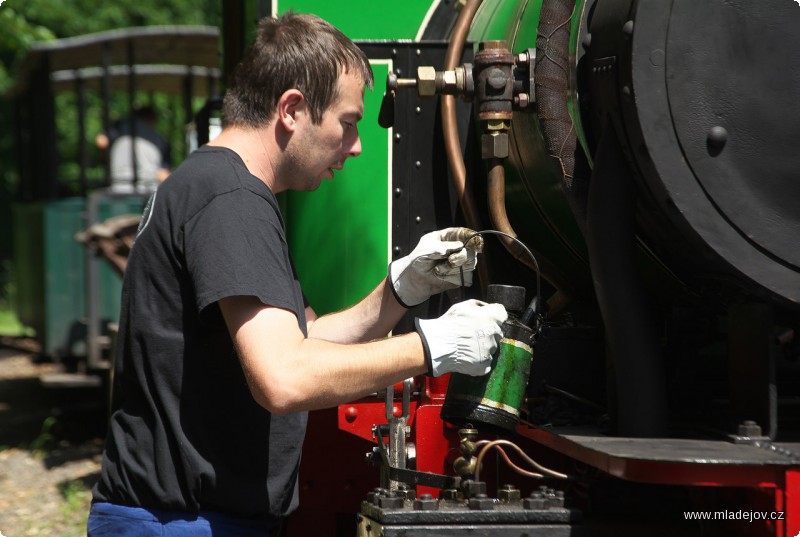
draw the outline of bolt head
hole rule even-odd
[[[490,498],[485,494],[479,494],[475,497],[469,499],[468,506],[470,510],[479,510],[483,511],[490,510],[494,510],[495,506],[494,503],[494,499]]]
[[[623,34],[627,36],[632,36],[634,29],[634,22],[633,20],[629,20],[624,23],[622,30],[623,30]]]
[[[540,492],[534,492],[527,498],[523,500],[523,508],[529,510],[537,510],[545,508],[545,500],[543,494]]]
[[[521,500],[521,494],[519,490],[515,488],[511,485],[506,485],[498,491],[498,500],[505,502],[513,502]]]
[[[738,435],[744,437],[758,437],[762,436],[762,431],[760,426],[755,422],[751,420],[747,420],[738,425]]]
[[[386,495],[378,497],[378,505],[382,508],[396,509],[404,507],[404,498],[392,492],[390,492]]]
[[[458,501],[459,497],[459,491],[456,489],[446,489],[442,491],[442,498],[447,501]]]
[[[728,131],[724,127],[720,126],[713,126],[709,131],[707,135],[707,140],[709,144],[714,147],[719,148],[723,147],[726,143],[728,139]],[[754,423],[750,420],[746,420],[743,424]]]
[[[439,504],[438,500],[432,498],[431,494],[422,494],[418,499],[414,500],[413,505],[414,510],[427,511],[431,511],[438,510]]]
[[[468,497],[476,497],[482,494],[485,495],[487,491],[487,487],[485,482],[479,481],[467,480],[463,482],[462,486],[465,492]]]

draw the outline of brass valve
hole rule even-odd
[[[514,111],[529,109],[535,100],[535,90],[533,77],[535,60],[535,48],[513,55],[505,41],[480,42],[474,65],[466,63],[453,70],[437,71],[433,66],[419,66],[415,78],[399,78],[392,72],[387,77],[386,92],[379,116],[379,122],[384,128],[392,127],[394,119],[394,96],[397,89],[415,87],[420,98],[429,98],[438,95],[459,95],[463,100],[475,102],[482,131],[481,152],[483,158],[506,158],[508,154],[508,133]]]
[[[477,447],[476,442],[478,434],[478,430],[473,428],[467,424],[467,428],[459,429],[458,434],[460,438],[459,446],[462,455],[455,460],[453,464],[454,470],[462,479],[466,479],[472,477],[475,473],[477,461],[476,452],[477,454]]]

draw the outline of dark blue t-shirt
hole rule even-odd
[[[101,477],[93,492],[94,500],[140,507],[194,512],[215,511],[247,518],[276,518],[295,510],[298,502],[297,473],[307,417],[306,412],[276,417],[254,401],[217,303],[220,298],[239,295],[256,296],[265,304],[295,312],[302,331],[306,331],[305,303],[289,252],[277,201],[267,185],[249,173],[239,156],[226,148],[204,147],[192,154],[158,189],[149,202],[126,268],[115,368],[113,407]]]

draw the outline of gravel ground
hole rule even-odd
[[[39,381],[40,375],[60,371],[59,367],[51,363],[38,363],[36,353],[15,344],[15,349],[0,345],[0,533],[6,537],[40,536],[49,537],[74,537],[85,535],[85,521],[90,499],[89,490],[96,480],[99,472],[105,414],[102,389],[62,389],[44,388]]]

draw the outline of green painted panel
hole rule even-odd
[[[359,126],[362,144],[362,155],[347,161],[344,170],[336,173],[333,181],[324,181],[316,192],[289,192],[284,195],[287,236],[302,287],[312,306],[319,315],[339,310],[353,304],[365,295],[386,276],[390,255],[389,249],[391,208],[390,202],[391,176],[391,153],[390,132],[378,126],[377,117],[383,92],[376,90],[365,94],[365,115]],[[390,66],[385,62],[372,64],[376,80],[385,80]]]
[[[525,11],[539,13],[541,9],[541,0],[533,2],[526,0],[509,0],[505,1],[484,1],[475,16],[468,35],[468,40],[476,44],[481,41],[494,40],[506,40],[512,44],[519,23],[521,14]],[[534,32],[537,26],[533,26]]]
[[[337,172],[334,180],[325,182],[313,193],[290,192],[281,197],[287,228],[287,236],[304,292],[317,313],[323,314],[348,307],[360,299],[385,277],[390,259],[391,209],[391,155],[390,132],[378,126],[377,119],[383,92],[383,85],[389,70],[388,63],[372,63],[377,88],[365,96],[365,115],[359,126],[363,151],[358,158],[349,160],[342,172]],[[414,40],[433,0],[410,0],[389,5],[371,0],[353,0],[345,4],[323,0],[276,1],[277,14],[292,9],[298,12],[314,13],[329,21],[353,40]]]
[[[61,357],[85,354],[86,315],[85,298],[85,248],[73,238],[84,228],[83,216],[84,206],[84,198],[66,198],[61,200],[46,203],[44,211],[44,219],[45,329],[42,340],[43,349],[46,354]]]
[[[12,224],[13,278],[15,293],[12,299],[15,314],[22,324],[35,331],[39,337],[43,333],[45,324],[44,305],[44,250],[41,237],[43,236],[43,218],[44,204],[40,202],[18,203],[12,206]]]
[[[389,40],[414,39],[433,0],[407,0],[390,3],[371,0],[350,0],[346,2],[332,2],[328,0],[290,0],[275,2],[279,14],[293,8],[295,12],[313,13],[332,23],[346,35],[354,40],[383,39]]]
[[[15,284],[17,291],[15,299],[15,312],[21,323],[33,329],[45,355],[56,357],[83,356],[86,352],[86,248],[75,240],[75,235],[86,227],[85,216],[85,200],[81,198],[66,198],[56,201],[18,204],[13,207]],[[102,259],[99,263],[99,307],[103,322],[116,322],[119,316],[121,289],[121,279]],[[98,207],[100,220],[123,214],[141,214],[144,197],[103,198]]]

